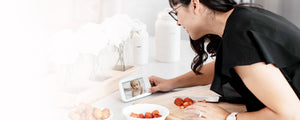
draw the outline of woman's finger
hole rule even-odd
[[[185,117],[184,120],[206,120],[208,119],[204,117],[190,116],[189,117]]]
[[[206,112],[205,108],[206,110],[206,108],[197,107],[199,108],[194,107],[196,108],[186,108],[184,111],[185,113],[190,114],[194,114],[196,116],[201,117],[205,117]]]
[[[191,116],[193,117],[189,117],[188,120],[207,120],[207,117],[203,116]]]
[[[203,109],[207,107],[207,103],[196,102],[198,103],[194,103],[193,105],[187,107],[186,109],[201,109],[199,108]]]
[[[189,109],[185,109],[184,112],[186,113],[195,114],[199,114],[201,111],[202,110],[191,108]]]
[[[193,114],[193,116],[198,116],[196,117],[203,118],[201,117],[205,118],[206,117],[205,112],[197,110],[189,110],[185,112],[188,114]]]
[[[149,92],[152,93],[154,93],[160,90],[159,86],[155,86],[150,88],[149,87]]]
[[[203,120],[205,119],[194,117],[190,118],[188,119],[190,120]]]
[[[154,78],[153,80],[153,77],[149,77],[149,80],[152,87],[155,86],[156,86],[156,82]]]

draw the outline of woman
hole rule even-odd
[[[192,71],[173,79],[168,80],[153,76],[149,78],[153,87],[148,90],[153,93],[157,91],[169,91],[176,88],[187,87],[191,86],[211,84],[211,89],[226,98],[230,99],[232,94],[227,92],[225,88],[233,88],[241,98],[239,102],[245,103],[247,108],[247,112],[241,113],[231,113],[213,104],[205,103],[197,103],[184,110],[191,114],[196,114],[200,117],[190,119],[223,120],[273,120],[277,119],[282,120],[300,120],[300,48],[300,32],[299,28],[280,16],[265,10],[259,8],[242,6],[237,5],[233,0],[169,0],[170,6],[174,9],[170,13],[175,20],[177,20],[178,25],[183,27],[189,33],[192,48],[197,54],[192,63]],[[216,55],[216,61],[203,65],[209,53],[213,56]],[[204,41],[208,41],[207,50],[204,50]]]

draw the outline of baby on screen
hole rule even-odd
[[[132,97],[134,97],[134,96],[143,94],[143,88],[140,84],[140,81],[138,80],[132,80],[134,81],[130,81],[130,84],[132,92]]]

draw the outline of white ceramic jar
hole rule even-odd
[[[149,36],[146,30],[146,29],[142,31],[140,31],[141,33],[134,34],[132,38],[133,44],[133,59],[134,65],[143,65],[147,63],[148,63],[148,43],[149,45],[148,40]]]
[[[156,50],[155,54],[155,58],[157,61],[164,62],[174,62],[179,61],[180,57],[180,28],[177,24],[177,21],[176,21],[167,13],[173,9],[170,8],[166,8],[158,14],[158,17],[155,24],[155,50]]]

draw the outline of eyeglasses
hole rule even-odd
[[[176,21],[178,21],[177,14],[178,13],[174,11],[182,6],[181,4],[179,7],[178,5],[178,7],[174,9],[169,12],[168,12],[171,17]]]

